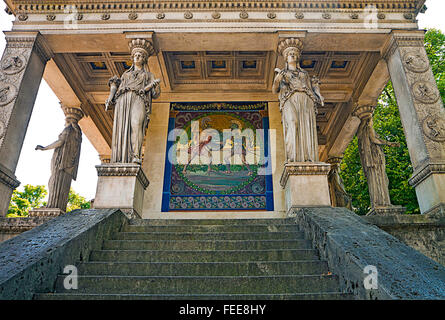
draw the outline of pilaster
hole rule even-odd
[[[31,114],[46,63],[51,57],[51,51],[42,36],[37,32],[19,32],[11,31],[5,32],[7,44],[0,62],[0,165],[2,165],[2,176],[6,175],[10,178],[15,179],[15,171]],[[5,183],[5,179],[0,179],[0,215],[6,215],[12,191],[18,186],[18,180],[11,184]]]
[[[426,213],[435,208],[442,208],[445,203],[445,112],[440,94],[424,46],[424,31],[409,32],[405,31],[393,31],[390,39],[384,52],[384,56],[387,62],[398,104],[401,118],[414,171],[410,184],[415,187],[421,212]]]

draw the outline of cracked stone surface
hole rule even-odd
[[[353,293],[357,297],[363,299],[445,299],[445,267],[403,243],[399,240],[353,213],[343,208],[304,208],[295,212],[295,218],[307,237],[312,240],[313,244],[320,252],[322,258],[327,259],[331,271],[340,277],[340,284],[343,292]],[[369,265],[377,266],[378,275],[378,290],[365,290],[363,283],[365,275],[363,269]]]

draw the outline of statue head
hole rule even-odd
[[[79,108],[77,108],[67,107],[61,104],[62,109],[65,115],[65,118],[66,126],[71,125],[77,125],[79,120],[84,116],[84,115],[83,111]]]
[[[293,38],[289,38],[284,40],[283,40],[279,43],[278,48],[278,53],[282,55],[286,63],[286,64],[294,62],[298,63],[301,57],[301,53],[303,48],[303,44],[301,40],[299,39]]]
[[[134,39],[129,42],[129,46],[131,53],[132,60],[134,65],[141,67],[147,65],[148,59],[154,52],[153,48],[152,43],[147,40],[143,39]]]

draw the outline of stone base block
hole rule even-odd
[[[366,215],[367,216],[391,216],[403,214],[406,212],[406,208],[405,208],[401,206],[387,206],[385,207],[376,207],[371,209]]]
[[[432,208],[423,214],[429,217],[436,217],[440,218],[445,217],[445,203],[440,203]]]
[[[322,163],[298,162],[300,163],[286,163],[281,177],[280,184],[285,190],[286,206],[287,212],[293,211],[291,209],[307,207],[320,207],[331,206],[331,204],[327,177],[330,170],[330,164]]]
[[[61,215],[65,214],[65,212],[58,208],[47,208],[41,207],[43,208],[36,208],[29,211],[29,217],[57,217]]]
[[[142,214],[144,191],[148,187],[149,182],[140,165],[132,164],[123,164],[113,163],[96,166],[98,177],[97,189],[94,204],[94,208],[119,208],[129,218],[140,218]]]

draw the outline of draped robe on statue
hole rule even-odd
[[[49,196],[46,208],[58,208],[65,212],[68,200],[69,192],[71,184],[71,180],[76,180],[79,162],[80,153],[82,138],[82,134],[80,129],[77,124],[67,125],[60,135],[58,141],[63,141],[62,146],[55,148],[51,163],[51,176],[48,184]]]
[[[363,169],[368,183],[370,200],[372,207],[381,206],[387,206],[391,205],[388,188],[389,182],[385,169],[386,167],[385,156],[381,148],[373,139],[379,139],[376,135],[372,126],[372,122],[369,120],[364,120],[360,125],[357,133],[358,141],[358,148]]]
[[[116,163],[132,163],[136,159],[141,159],[142,143],[145,131],[149,121],[149,116],[151,112],[151,102],[152,98],[157,98],[159,92],[152,89],[142,94],[139,92],[152,82],[153,78],[152,74],[144,69],[135,71],[133,67],[122,75],[118,89],[115,96],[115,105],[112,144],[112,149],[111,162]]]
[[[319,162],[318,151],[318,146],[316,120],[315,103],[318,100],[313,91],[308,73],[300,68],[294,71],[286,70],[285,76],[280,84],[280,107],[282,114],[283,127],[286,147],[287,160],[290,162]]]

